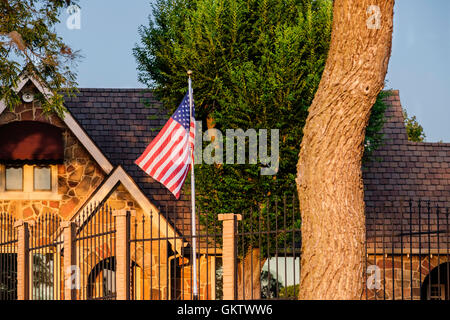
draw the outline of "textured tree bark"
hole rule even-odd
[[[297,169],[297,181],[302,219],[302,249],[300,299],[360,299],[363,291],[365,222],[361,160],[363,156],[365,131],[373,104],[384,83],[391,51],[394,0],[334,0],[332,37],[327,62],[318,90],[310,109],[304,131]]]
[[[238,283],[237,294],[238,300],[256,300],[261,298],[261,288],[260,283],[261,271],[266,259],[261,257],[261,253],[259,248],[251,248],[246,254],[244,258],[244,265],[241,260],[238,265]]]

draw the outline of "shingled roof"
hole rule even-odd
[[[75,97],[66,97],[65,104],[68,109],[114,166],[121,165],[134,180],[149,199],[157,206],[161,206],[163,214],[167,212],[174,225],[179,229],[184,229],[183,234],[189,233],[189,219],[190,205],[183,193],[178,202],[173,195],[163,186],[144,173],[134,162],[140,156],[147,146],[165,124],[168,119],[167,115],[161,112],[161,103],[156,100],[151,91],[142,89],[80,89]]]
[[[385,233],[385,246],[391,247],[389,240],[393,234],[398,235],[410,230],[409,200],[413,199],[413,222],[412,231],[417,233],[419,223],[424,224],[423,213],[427,211],[427,203],[423,209],[420,222],[417,204],[418,199],[431,201],[431,212],[434,214],[430,231],[437,230],[436,221],[436,207],[448,209],[450,205],[450,143],[417,143],[408,141],[404,124],[399,92],[393,90],[386,100],[388,107],[386,114],[387,121],[383,129],[384,137],[384,145],[373,153],[373,160],[363,168],[369,248],[376,239],[377,248],[382,244],[381,237]],[[189,234],[190,205],[185,195],[181,196],[182,201],[176,201],[170,192],[139,169],[134,162],[167,121],[167,114],[161,114],[161,103],[156,100],[151,91],[142,89],[79,89],[79,93],[74,97],[66,99],[66,106],[114,166],[121,165],[134,180],[152,202],[163,208],[167,207],[172,223],[185,234]],[[417,247],[418,237],[413,237],[414,246]],[[441,210],[440,221],[445,218]],[[426,226],[421,230],[427,232]],[[429,245],[423,240],[423,245]],[[405,246],[410,246],[406,241]]]
[[[408,141],[400,100],[399,91],[392,91],[390,96],[386,100],[388,107],[386,114],[387,121],[383,127],[384,139],[384,145],[374,153],[373,161],[366,165],[363,171],[364,187],[365,185],[366,221],[369,242],[375,242],[375,230],[377,234],[377,246],[382,243],[381,236],[384,232],[386,245],[391,246],[390,239],[392,235],[406,234],[419,231],[419,222],[421,226],[420,231],[424,233],[423,246],[428,246],[426,232],[430,231],[434,234],[431,246],[437,246],[437,236],[433,233],[437,231],[437,213],[439,209],[440,229],[444,226],[447,216],[442,212],[450,208],[450,143],[442,143],[414,142]],[[431,226],[428,230],[428,201],[430,201]],[[410,229],[410,213],[409,202],[412,198],[412,225]],[[413,236],[414,247],[418,247],[419,236]],[[419,200],[426,201],[421,204],[420,222],[418,204]],[[448,242],[448,234],[445,239],[441,237],[440,241]],[[409,243],[405,242],[405,246],[409,248]],[[405,239],[409,239],[408,234]]]

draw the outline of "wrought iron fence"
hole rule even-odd
[[[30,245],[29,249],[30,273],[30,298],[33,300],[59,300],[64,289],[63,262],[61,252],[61,246],[63,242],[59,235],[59,229],[61,221],[59,216],[48,213],[39,217],[30,227]]]
[[[367,227],[366,246],[366,272],[365,276],[366,286],[363,298],[367,299],[418,300],[450,300],[450,248],[449,215],[448,207],[443,203],[420,200],[409,200],[409,201],[396,204],[392,207],[385,208],[385,212],[376,212],[367,215],[366,222]]]
[[[76,219],[77,230],[75,239],[77,271],[79,284],[77,292],[77,299],[82,300],[114,300],[116,297],[116,243],[115,239],[116,231],[116,219],[110,206],[106,204],[100,204],[86,208]]]
[[[176,207],[166,207],[159,209],[159,213],[142,214],[131,218],[130,257],[130,276],[131,300],[189,300],[194,299],[193,289],[194,285],[193,264],[197,263],[197,276],[198,298],[202,300],[212,300],[221,298],[221,235],[216,216],[206,213],[197,214],[196,235],[191,234],[190,214],[183,215],[176,211]],[[196,238],[197,250],[197,255],[193,261],[191,257],[192,244]]]
[[[203,300],[222,299],[224,286],[224,249],[232,248],[233,269],[234,293],[236,299],[298,299],[300,278],[301,228],[298,199],[294,195],[270,199],[254,208],[241,213],[242,217],[230,234],[235,245],[223,248],[225,231],[216,213],[203,212],[197,215],[196,234],[192,236],[190,212],[178,212],[176,207],[166,207],[150,213],[143,213],[139,210],[131,218],[126,214],[128,232],[124,232],[123,215],[119,226],[111,207],[102,203],[88,208],[75,218],[76,228],[69,240],[59,217],[50,213],[42,215],[33,222],[17,224],[18,228],[29,228],[29,243],[24,247],[12,215],[0,214],[0,300],[13,300],[18,298],[18,255],[29,260],[29,274],[22,274],[29,282],[29,293],[25,296],[35,300],[64,299],[66,294],[64,269],[75,266],[78,279],[75,298],[80,300],[97,299],[116,299],[119,261],[122,270],[129,270],[129,276],[122,277],[129,283],[121,292],[128,292],[132,300],[188,300],[194,298],[194,262],[197,267],[198,298]],[[384,207],[381,211],[367,211],[366,216],[366,252],[363,299],[419,300],[424,299],[450,300],[450,232],[448,203],[417,200],[411,200]],[[116,240],[126,244],[126,255],[117,254]],[[191,258],[194,238],[197,246],[197,257]],[[126,237],[117,240],[118,231]],[[64,266],[70,255],[71,266]],[[70,241],[72,248],[63,248]]]
[[[17,300],[17,233],[15,227],[14,229],[15,218],[6,213],[1,213],[0,216],[0,300]]]
[[[301,242],[300,217],[298,201],[295,195],[285,196],[278,199],[269,199],[257,208],[243,213],[235,237],[237,261],[236,268],[236,298],[241,300],[254,299],[296,299],[298,295],[298,289],[300,278],[300,256]]]

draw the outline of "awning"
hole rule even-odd
[[[0,162],[14,162],[18,161],[25,162],[62,162],[64,157],[64,147],[62,135],[62,129],[47,123],[32,121],[18,121],[9,123],[0,127]]]

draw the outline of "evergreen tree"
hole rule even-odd
[[[289,0],[285,1],[265,0],[158,0],[154,6],[148,26],[140,26],[141,43],[134,48],[134,55],[138,63],[139,80],[152,89],[170,113],[177,107],[186,91],[186,71],[190,69],[194,71],[193,81],[197,120],[202,120],[204,129],[214,127],[225,133],[225,129],[278,129],[280,133],[280,156],[278,174],[271,176],[262,176],[260,172],[261,164],[231,165],[227,164],[213,165],[204,164],[196,166],[197,203],[201,209],[213,212],[228,212],[243,213],[251,206],[259,207],[268,197],[279,200],[286,193],[295,193],[296,165],[304,126],[308,110],[319,84],[327,56],[330,40],[332,20],[332,0]],[[368,151],[375,149],[382,139],[378,132],[383,123],[385,106],[380,97],[375,105],[371,125],[367,131]]]
[[[297,161],[308,111],[319,85],[327,58],[331,37],[333,2],[329,0],[158,0],[154,5],[148,26],[141,26],[139,30],[141,41],[135,48],[133,52],[138,64],[139,80],[153,90],[170,115],[177,107],[187,90],[187,71],[192,69],[197,120],[201,120],[204,128],[218,128],[224,133],[226,129],[279,129],[280,147],[279,169],[276,175],[264,176],[260,174],[260,165],[202,164],[196,166],[197,203],[200,210],[209,212],[208,228],[220,212],[242,213],[244,220],[239,224],[242,231],[254,230],[260,213],[269,220],[264,222],[261,231],[273,230],[277,216],[275,205],[284,203],[283,198],[284,194],[296,194]],[[384,112],[387,106],[382,100],[388,93],[382,92],[373,106],[365,141],[365,161],[369,160],[372,152],[382,143],[382,136],[379,132],[384,123]],[[248,237],[244,241],[246,248],[239,247],[239,255],[245,259],[254,254],[262,256],[260,268],[267,258],[266,242],[260,249],[257,239]],[[242,287],[254,283],[245,292],[255,291],[254,298],[260,294],[258,272],[247,271],[239,276],[238,291],[243,292]],[[276,244],[300,242],[289,235],[278,234],[270,239],[271,248]],[[300,228],[300,218],[288,221],[288,228]],[[288,201],[287,210],[295,209],[297,202]],[[247,251],[251,243],[253,252]],[[229,142],[224,137],[224,147]]]

